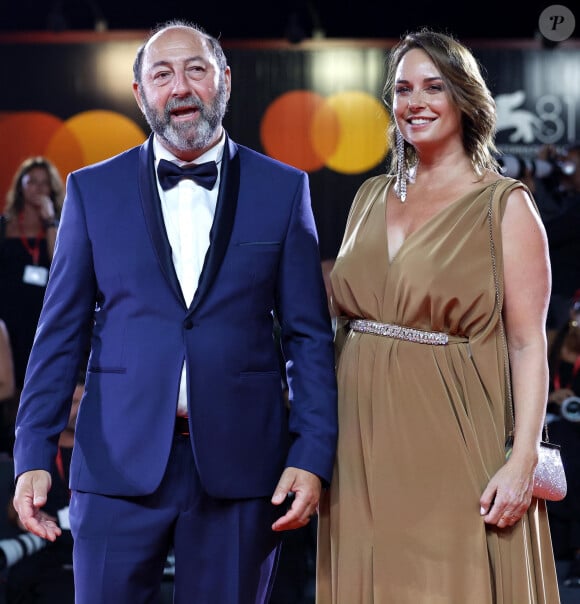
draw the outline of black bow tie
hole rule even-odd
[[[218,172],[216,163],[212,161],[200,164],[188,164],[181,167],[170,161],[160,159],[158,166],[158,174],[160,184],[163,190],[167,190],[176,186],[181,179],[191,179],[199,185],[209,190],[213,188],[217,178]]]

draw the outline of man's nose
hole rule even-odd
[[[181,96],[185,94],[189,94],[189,83],[187,78],[184,73],[176,72],[173,83],[173,96]]]

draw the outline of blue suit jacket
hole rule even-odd
[[[78,416],[70,481],[73,489],[112,495],[130,496],[151,493],[160,483],[170,452],[182,362],[186,359],[192,446],[202,483],[212,496],[240,498],[270,495],[285,465],[306,469],[330,481],[336,444],[336,392],[332,336],[306,174],[226,139],[215,220],[210,235],[210,245],[195,298],[187,309],[174,268],[157,192],[151,140],[113,158],[70,174],[46,297],[30,359],[17,419],[14,474],[34,469],[50,469],[59,433],[66,423],[80,360],[91,340],[85,393]],[[291,401],[289,416],[283,400],[279,359],[272,333],[272,309],[280,319]]]

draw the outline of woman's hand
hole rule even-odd
[[[522,518],[531,504],[535,463],[531,463],[512,454],[506,462],[496,473],[489,482],[480,499],[480,512],[485,522],[503,528],[512,526]]]
[[[33,197],[30,201],[31,205],[37,210],[39,217],[42,222],[49,222],[54,220],[56,216],[55,211],[54,204],[52,200],[49,196],[45,195],[39,195]]]

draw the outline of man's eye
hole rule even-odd
[[[170,72],[166,71],[164,72],[160,72],[153,75],[153,80],[157,82],[162,81],[166,79],[170,76]]]
[[[190,77],[196,80],[200,80],[204,77],[206,73],[206,69],[202,66],[196,65],[192,65],[187,68],[187,72]]]

